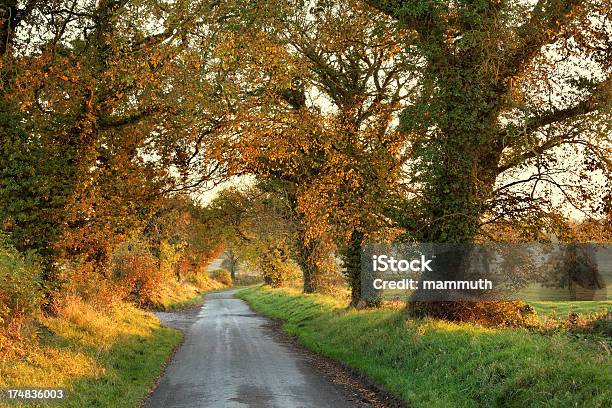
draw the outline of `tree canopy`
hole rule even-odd
[[[0,227],[19,251],[35,251],[44,258],[47,282],[68,262],[79,261],[106,277],[113,251],[139,234],[146,236],[154,254],[171,237],[157,227],[173,223],[175,240],[194,249],[184,261],[193,265],[209,257],[215,247],[202,231],[207,225],[225,246],[261,255],[273,253],[302,267],[305,291],[318,291],[342,269],[353,290],[353,304],[360,303],[360,245],[375,241],[471,242],[486,240],[546,240],[551,232],[564,239],[588,236],[577,232],[570,218],[580,215],[598,239],[605,239],[612,215],[611,172],[612,31],[609,0],[467,1],[420,0],[250,1],[60,0],[50,1],[4,1],[0,10]],[[257,182],[244,190],[226,190],[205,209],[194,202],[202,192],[235,176],[252,176]]]

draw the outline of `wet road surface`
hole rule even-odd
[[[332,407],[336,408],[365,406],[348,400],[339,387],[331,383],[300,354],[276,340],[268,328],[269,320],[251,311],[245,302],[233,297],[234,290],[207,295],[204,307],[185,312],[158,313],[160,320],[167,325],[185,331],[185,340],[168,366],[157,387],[145,403],[145,408],[232,407],[276,407],[289,408],[308,407],[319,408]]]

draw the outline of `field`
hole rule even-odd
[[[612,311],[612,301],[581,301],[569,302],[547,301],[542,301],[540,302],[529,302],[538,313],[548,315],[565,316],[570,313],[587,314],[604,310]]]

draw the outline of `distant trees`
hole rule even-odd
[[[260,182],[253,186],[241,189],[232,188],[223,190],[206,208],[210,231],[224,244],[226,251],[231,251],[241,264],[260,273],[266,283],[276,286],[280,286],[296,277],[294,260],[297,260],[300,242],[296,223],[288,201],[276,183]]]

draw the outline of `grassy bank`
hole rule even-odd
[[[161,372],[164,363],[181,340],[181,332],[161,326],[157,318],[126,303],[119,303],[105,310],[98,310],[78,299],[73,299],[66,304],[57,317],[40,318],[34,328],[38,334],[23,344],[23,349],[19,354],[0,361],[0,387],[58,387],[65,388],[68,396],[66,400],[52,405],[59,407],[137,407]]]
[[[39,317],[32,326],[33,335],[23,338],[21,351],[9,358],[0,359],[0,387],[56,387],[65,388],[68,396],[66,400],[52,405],[60,407],[138,407],[162,371],[163,366],[182,337],[179,331],[162,326],[155,316],[126,302],[119,302],[108,308],[97,308],[77,298],[67,300],[56,317]],[[205,293],[227,287],[211,279],[196,286],[188,283],[174,287],[164,286],[155,308],[161,310],[175,310],[200,304]],[[13,407],[27,405],[9,404]]]
[[[141,302],[140,309],[133,303],[99,296],[87,301],[78,296],[62,298],[57,304],[57,313],[52,318],[37,311],[21,321],[19,330],[0,332],[0,350],[4,351],[0,356],[0,388],[39,388],[43,387],[64,388],[68,397],[65,401],[54,403],[56,407],[138,407],[162,371],[164,364],[183,337],[179,331],[162,326],[157,318],[143,308],[168,311],[194,306],[202,303],[204,294],[212,291],[227,289],[227,285],[203,273],[192,275],[189,280],[181,282],[170,280],[164,281],[146,303]],[[10,406],[25,406],[11,402]],[[38,406],[34,402],[26,406]]]
[[[182,309],[194,306],[202,302],[205,294],[210,292],[227,289],[229,286],[209,277],[207,274],[204,273],[194,276],[190,281],[184,283],[172,282],[168,282],[163,285],[158,296],[156,296],[154,303],[151,307],[152,310],[159,311],[170,311]]]
[[[343,362],[365,374],[412,407],[533,407],[607,407],[612,406],[612,359],[608,345],[593,341],[573,339],[563,333],[552,335],[535,334],[519,329],[487,329],[466,324],[452,324],[447,322],[419,320],[407,321],[401,310],[385,309],[366,311],[346,310],[344,301],[321,295],[303,295],[295,290],[256,287],[240,291],[237,295],[250,303],[254,309],[268,316],[285,320],[284,330],[297,337],[306,347]]]

